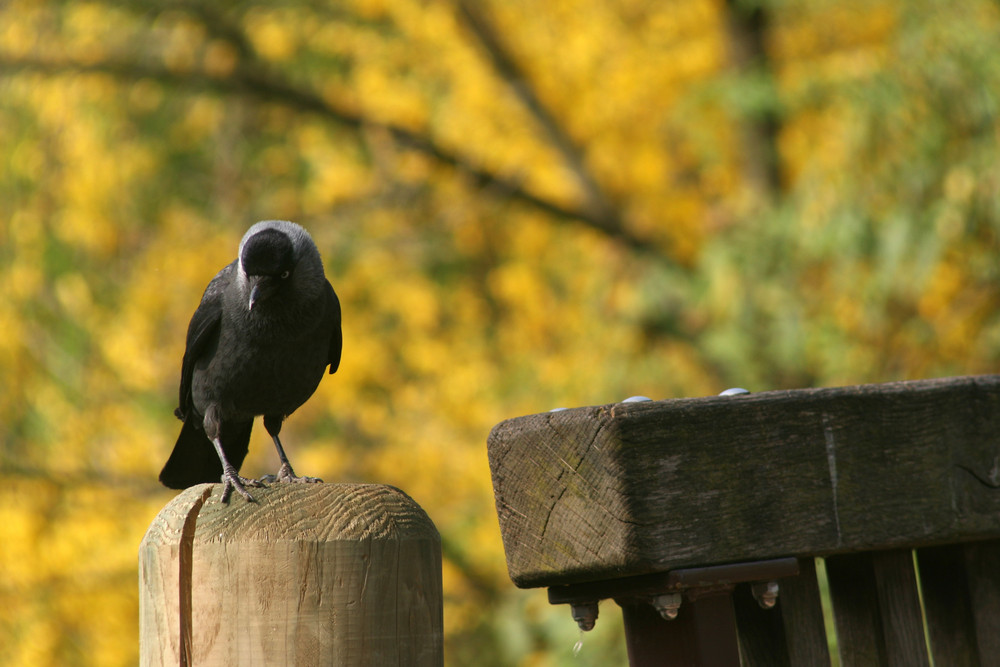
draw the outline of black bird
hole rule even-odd
[[[269,220],[252,225],[241,240],[237,259],[221,270],[208,285],[188,328],[180,382],[179,405],[174,414],[184,423],[173,450],[158,479],[167,487],[179,489],[206,482],[224,482],[222,500],[227,503],[233,488],[250,502],[254,500],[245,486],[262,486],[262,482],[237,475],[246,455],[254,418],[262,414],[265,428],[272,438],[282,465],[274,479],[284,482],[320,482],[316,478],[296,476],[278,438],[282,422],[314,393],[328,366],[331,374],[338,370],[342,349],[341,312],[338,297],[325,276],[320,254],[307,231],[293,222]]]

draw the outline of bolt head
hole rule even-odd
[[[673,620],[677,618],[682,601],[682,594],[678,593],[671,593],[656,596],[652,598],[651,603],[664,620]]]
[[[776,606],[779,593],[779,584],[775,581],[755,583],[751,586],[751,590],[760,607],[764,609],[771,609]]]
[[[592,630],[595,626],[599,611],[597,602],[589,603],[575,604],[571,605],[572,618],[576,621],[580,630],[586,632]]]

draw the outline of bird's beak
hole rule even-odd
[[[255,282],[254,283],[251,288],[248,305],[248,310],[252,311],[255,303],[258,299],[260,295],[260,288],[259,283]]]
[[[250,290],[248,305],[248,311],[252,311],[256,303],[258,303],[265,295],[265,288],[263,278],[260,276],[249,276],[248,278],[251,289]]]
[[[253,310],[256,305],[270,298],[277,290],[277,285],[272,277],[265,275],[256,276],[249,276],[249,281],[250,291],[247,304],[248,312]]]

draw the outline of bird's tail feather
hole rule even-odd
[[[187,419],[184,423],[171,455],[159,475],[160,482],[170,489],[182,489],[201,483],[219,482],[223,471],[222,464],[217,455],[211,441],[192,419]],[[223,422],[220,429],[223,448],[227,458],[238,472],[248,451],[253,420],[245,422]]]

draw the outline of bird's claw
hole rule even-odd
[[[240,476],[234,470],[225,472],[222,477],[223,488],[221,501],[227,504],[234,489],[249,502],[255,502],[253,496],[246,490],[246,486],[260,488],[265,486],[264,482],[251,478],[244,478]]]
[[[270,483],[278,482],[289,483],[322,483],[323,479],[305,476],[296,476],[293,470],[289,464],[282,464],[276,475],[266,475],[261,478],[259,482]]]

